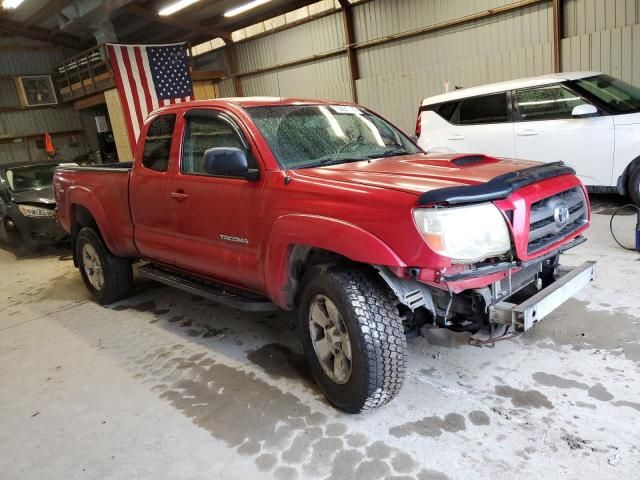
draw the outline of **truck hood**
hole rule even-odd
[[[55,206],[55,200],[52,186],[38,189],[14,192],[12,192],[13,199],[15,203],[41,204],[45,206]]]
[[[431,190],[448,187],[470,185],[484,183],[502,174],[527,168],[539,164],[538,162],[524,161],[509,159],[500,159],[474,154],[457,155],[427,154],[417,154],[376,159],[369,161],[361,161],[330,166],[295,170],[297,175],[326,180],[331,180],[392,189],[418,195]]]

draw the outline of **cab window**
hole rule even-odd
[[[565,87],[561,85],[548,86],[517,91],[515,96],[520,120],[525,121],[546,120],[567,119],[572,117],[572,112],[573,108],[586,103],[582,98]]]
[[[161,115],[152,120],[147,131],[144,148],[142,162],[143,166],[149,169],[160,172],[166,172],[168,168],[172,139],[176,118],[176,114]]]
[[[181,164],[181,172],[191,174],[208,175],[204,167],[204,153],[211,148],[228,147],[237,148],[243,151],[247,157],[249,168],[257,168],[255,160],[248,151],[245,143],[231,121],[221,116],[195,116],[187,119],[183,145],[183,154]]]
[[[507,97],[506,93],[499,93],[497,94],[487,95],[479,97],[469,98],[462,101],[458,112],[460,124],[478,124],[501,123],[508,121]]]

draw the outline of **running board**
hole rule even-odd
[[[250,312],[265,312],[276,311],[278,308],[266,298],[251,294],[238,291],[233,291],[222,285],[191,278],[177,274],[165,269],[159,268],[151,264],[147,264],[138,268],[139,272],[142,276],[166,285],[197,295],[215,302],[238,310]]]

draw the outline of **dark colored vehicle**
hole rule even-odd
[[[56,169],[54,184],[60,222],[72,236],[74,260],[90,293],[101,303],[115,302],[132,291],[132,262],[143,260],[137,271],[144,276],[243,310],[297,309],[302,344],[315,379],[330,402],[346,412],[358,412],[384,405],[399,393],[405,374],[407,337],[425,325],[474,332],[476,343],[490,342],[528,330],[593,279],[593,261],[572,269],[559,266],[559,253],[581,243],[591,215],[585,190],[574,171],[560,163],[544,165],[476,155],[427,155],[401,131],[371,111],[358,105],[299,99],[247,98],[179,103],[153,112],[142,127],[133,163]]]
[[[57,222],[55,209],[56,205],[52,187],[53,172],[61,164],[49,162],[40,164],[28,163],[17,163],[0,166],[0,224],[11,249],[18,255],[22,255],[32,248],[42,244],[57,242],[65,237],[66,233]]]

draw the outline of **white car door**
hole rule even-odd
[[[615,137],[613,116],[601,115],[585,118],[572,118],[572,109],[588,102],[562,84],[518,90],[514,92],[514,105],[516,121],[514,125],[516,158],[520,159],[533,160],[546,162],[561,161],[574,168],[585,185],[612,186],[612,175]]]
[[[515,150],[513,132],[513,123],[509,120],[507,93],[500,93],[463,99],[451,122],[451,126],[445,134],[446,145],[454,152],[467,153],[479,153],[499,157],[515,158]]]

